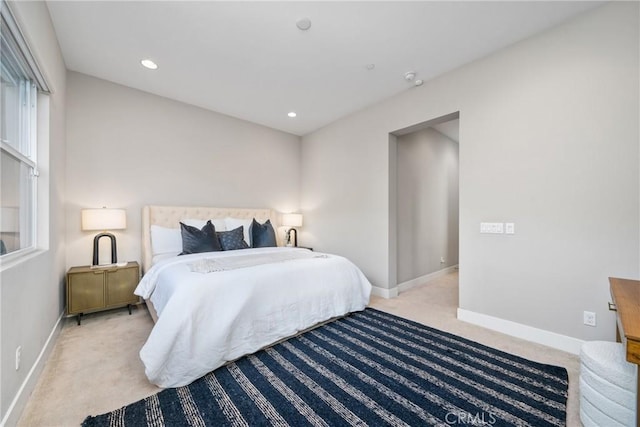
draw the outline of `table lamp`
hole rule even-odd
[[[111,264],[117,263],[117,257],[116,240],[115,236],[106,230],[115,230],[126,229],[126,211],[123,209],[109,209],[105,207],[98,209],[82,209],[81,213],[82,221],[82,231],[102,230],[103,231],[94,237],[93,250],[93,266],[99,265],[99,240],[103,237],[109,237],[111,244]]]
[[[290,214],[283,214],[282,223],[283,226],[291,227],[286,231],[286,246],[292,246],[297,247],[297,231],[294,227],[301,227],[303,223],[303,218],[302,214],[297,214],[294,213]],[[293,245],[291,242],[291,234],[293,231]]]

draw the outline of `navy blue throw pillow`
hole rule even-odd
[[[231,231],[224,231],[216,233],[221,246],[223,251],[241,249],[245,249],[249,247],[244,240],[244,228],[245,227],[241,226]]]
[[[259,224],[254,218],[252,222],[251,231],[252,243],[252,247],[256,248],[265,247],[273,247],[277,246],[275,232],[271,223],[270,220],[266,220],[264,224]]]
[[[201,230],[195,227],[180,223],[183,248],[183,250],[179,255],[207,252],[220,251],[222,250],[221,246],[216,234],[215,228],[211,221],[208,221]]]

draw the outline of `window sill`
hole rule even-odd
[[[29,248],[4,255],[0,257],[0,272],[7,270],[30,260],[47,251],[45,249],[35,248]]]

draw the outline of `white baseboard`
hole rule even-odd
[[[372,294],[378,296],[388,299],[396,297],[402,292],[404,292],[410,289],[423,284],[433,279],[447,275],[458,269],[458,265],[454,265],[438,271],[424,275],[414,279],[400,283],[396,287],[388,289],[375,286],[372,287]]]
[[[427,282],[446,275],[451,273],[458,269],[458,264],[452,266],[415,278],[408,281],[403,282],[397,285],[398,293],[404,292],[410,289],[423,284]]]
[[[376,296],[382,297],[388,299],[398,296],[398,288],[396,287],[391,289],[383,288],[375,286],[372,286],[372,291],[371,293]]]
[[[9,407],[5,416],[0,423],[0,427],[11,426],[17,425],[20,417],[27,402],[36,385],[37,381],[52,350],[58,336],[61,330],[62,325],[61,321],[65,312],[64,310],[57,320],[41,351],[15,396]]]
[[[574,354],[579,355],[581,347],[584,341],[579,339],[536,328],[526,325],[503,319],[459,308],[457,310],[457,319],[480,326],[522,339],[544,345],[567,352]]]

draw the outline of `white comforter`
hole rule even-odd
[[[359,269],[344,257],[317,253],[298,248],[260,248],[186,255],[160,261],[147,272],[134,293],[151,301],[160,317],[140,353],[148,380],[161,387],[176,387],[185,385],[222,365],[328,319],[364,309],[369,300],[371,285]],[[258,260],[245,262],[242,258],[258,256]]]

